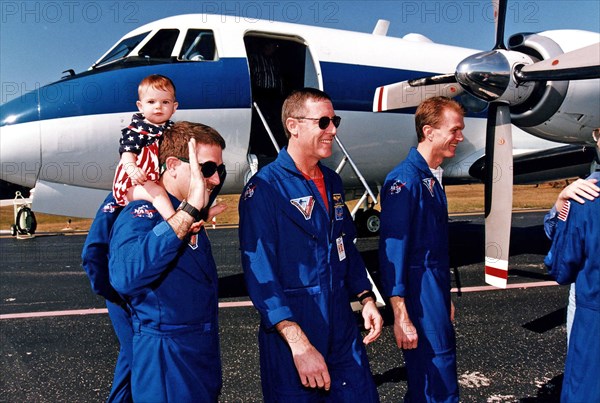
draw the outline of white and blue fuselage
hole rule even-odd
[[[198,14],[171,17],[145,25],[127,34],[88,71],[62,79],[3,105],[1,113],[0,179],[30,187],[48,186],[64,196],[57,208],[38,206],[41,211],[73,209],[71,200],[76,194],[58,185],[87,191],[100,190],[97,198],[111,188],[115,168],[119,158],[118,142],[122,128],[127,125],[136,109],[137,87],[142,79],[151,74],[162,74],[172,79],[176,86],[179,108],[172,119],[199,122],[215,127],[225,138],[227,146],[223,156],[228,171],[223,193],[235,193],[241,191],[249,169],[248,158],[253,122],[253,81],[249,61],[249,38],[267,38],[289,45],[290,53],[305,65],[289,67],[296,59],[287,62],[296,86],[320,87],[331,96],[336,113],[343,118],[337,134],[370,185],[381,185],[387,173],[406,156],[410,147],[416,144],[413,110],[379,114],[372,112],[374,90],[379,86],[432,74],[452,72],[461,60],[478,51],[432,43],[426,40],[413,41],[383,36],[269,21],[247,21],[238,17]],[[459,182],[475,181],[468,169],[483,156],[485,145],[485,112],[470,112],[466,119],[465,140],[458,149],[456,157],[445,165],[445,178]],[[196,60],[184,59],[189,33],[210,32],[214,41],[214,55],[210,59]],[[559,145],[513,128],[515,152],[538,151]],[[168,57],[148,57],[143,50],[162,36],[168,39]],[[357,176],[347,167],[341,174],[348,189],[361,187]],[[123,58],[110,59],[130,38],[139,38]],[[326,163],[335,168],[343,157],[341,151],[334,146],[334,154]],[[88,210],[95,213],[99,199]],[[545,138],[558,140],[550,134]]]

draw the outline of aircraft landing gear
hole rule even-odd
[[[367,237],[379,235],[380,225],[380,212],[372,208],[365,210],[358,210],[355,217],[355,221],[359,235]]]
[[[11,227],[11,234],[19,239],[33,238],[37,227],[37,221],[33,212],[30,207],[31,202],[23,198],[20,192],[16,192],[14,204],[15,223]]]

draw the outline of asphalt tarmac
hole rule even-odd
[[[545,273],[543,258],[549,247],[542,228],[543,213],[514,213],[509,283],[512,288],[501,290],[485,287],[483,276],[483,218],[479,216],[455,216],[451,218],[451,255],[454,284],[453,300],[457,310],[455,324],[457,336],[458,370],[462,402],[558,402],[565,358],[566,336],[564,321],[568,287],[554,285]],[[109,393],[118,347],[102,299],[91,292],[87,278],[80,266],[80,254],[86,234],[40,234],[32,239],[20,240],[4,236],[0,241],[0,402],[103,402]],[[256,334],[259,321],[258,315],[249,303],[241,272],[236,229],[216,229],[209,232],[219,270],[220,292],[220,327],[224,383],[220,402],[261,402],[261,397]],[[401,351],[395,346],[389,311],[383,308],[386,325],[379,341],[367,347],[372,369],[382,402],[400,402],[406,390],[406,375]],[[378,281],[377,238],[358,239],[357,244],[374,278]]]

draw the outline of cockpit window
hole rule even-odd
[[[139,56],[153,58],[157,58],[161,59],[170,58],[178,36],[180,31],[176,29],[164,29],[157,32],[143,47],[139,52]]]
[[[127,38],[122,41],[111,50],[104,58],[93,66],[96,67],[121,59],[125,57],[147,36],[149,32],[147,32],[131,37]]]
[[[194,29],[190,29],[186,35],[179,58],[181,60],[196,61],[216,60],[216,53],[214,35],[212,31]]]

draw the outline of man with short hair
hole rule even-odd
[[[408,157],[390,172],[381,191],[380,267],[384,289],[394,313],[394,333],[398,347],[403,349],[408,379],[408,389],[405,396],[405,402],[435,401],[440,402],[458,402],[459,396],[456,369],[456,346],[453,322],[454,309],[450,297],[450,273],[449,262],[447,201],[441,182],[442,174],[440,166],[445,159],[454,157],[458,144],[463,141],[464,111],[456,101],[443,97],[433,97],[422,102],[417,109],[415,116],[418,146],[410,150]]]
[[[281,150],[276,160],[259,171],[247,184],[240,199],[240,244],[242,252],[242,263],[250,297],[261,316],[259,339],[262,387],[264,402],[378,402],[378,395],[370,370],[364,345],[376,340],[380,335],[382,323],[364,264],[354,244],[355,234],[354,224],[344,201],[344,190],[340,176],[319,162],[332,155],[332,146],[341,118],[335,114],[330,97],[322,91],[306,88],[291,94],[283,104],[282,121],[289,140],[288,146]],[[362,314],[368,335],[362,339],[350,306],[350,297],[357,297],[363,305]]]
[[[132,311],[133,334],[133,353],[131,373],[132,400],[142,402],[216,402],[222,385],[221,367],[217,317],[218,308],[217,273],[206,231],[197,223],[202,219],[212,191],[218,187],[224,178],[225,169],[221,156],[226,143],[216,130],[201,124],[178,121],[165,135],[160,149],[161,177],[159,183],[168,193],[176,213],[165,221],[151,203],[142,200],[130,202],[121,212],[114,224],[111,236],[109,269],[111,285],[125,298]]]

